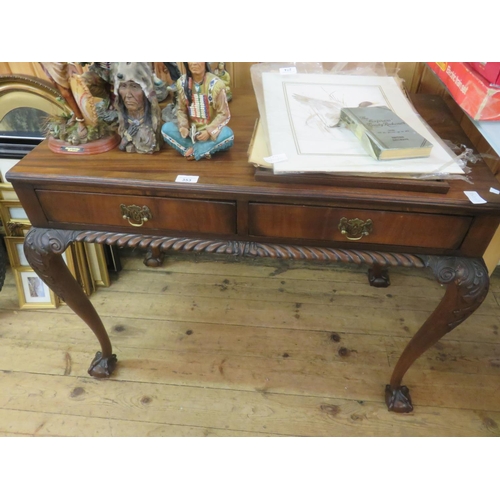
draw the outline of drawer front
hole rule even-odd
[[[290,239],[320,240],[338,242],[358,241],[364,243],[443,249],[455,249],[459,247],[472,222],[472,217],[419,214],[399,212],[377,211],[335,208],[253,203],[249,208],[249,229],[250,235]],[[345,235],[339,227],[342,221]]]
[[[120,227],[123,231],[133,226],[148,229],[188,232],[192,233],[235,234],[236,230],[236,203],[185,199],[100,194],[96,193],[79,193],[62,191],[42,190],[37,190],[37,195],[43,210],[49,222],[75,223],[93,227],[104,226]],[[136,207],[149,209],[149,214],[146,221],[124,218],[122,206],[128,207],[129,214]],[[141,213],[148,213],[147,209]]]

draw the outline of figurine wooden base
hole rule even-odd
[[[52,152],[60,154],[83,155],[92,155],[106,152],[117,147],[121,139],[118,134],[116,134],[84,144],[77,145],[73,145],[65,141],[59,140],[49,136],[48,143],[49,148]]]

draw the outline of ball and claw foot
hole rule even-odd
[[[385,398],[387,406],[389,411],[393,411],[399,413],[408,413],[414,410],[413,408],[410,395],[409,390],[407,386],[400,386],[396,389],[392,389],[388,383],[385,390]]]
[[[144,265],[148,267],[161,267],[165,258],[161,252],[156,252],[148,251],[143,261]]]
[[[98,378],[104,378],[109,377],[116,367],[117,359],[116,355],[114,354],[107,358],[102,358],[102,354],[99,350],[95,356],[88,370],[89,375]]]
[[[373,269],[369,269],[368,274],[369,284],[374,287],[381,288],[390,287],[390,281],[389,273],[387,269],[383,269],[377,273]]]

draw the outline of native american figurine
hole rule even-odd
[[[229,103],[232,99],[232,92],[230,86],[230,84],[231,80],[230,75],[227,71],[225,66],[225,62],[219,62],[217,67],[214,71],[214,74],[217,76],[225,83],[226,87],[226,92],[227,100]]]
[[[150,62],[121,62],[114,64],[112,70],[114,77],[115,106],[118,112],[119,127],[118,132],[121,137],[119,148],[124,151],[150,154],[161,149],[162,144],[161,129],[161,113],[154,86],[154,78]]]
[[[230,119],[230,113],[226,95],[226,87],[223,81],[211,73],[208,63],[201,62],[184,63],[186,74],[177,80],[177,124],[171,121],[164,124],[161,131],[166,143],[178,151],[189,160],[199,160],[203,158],[209,158],[216,152],[229,149],[234,144],[234,135],[232,131],[227,125]]]
[[[82,74],[74,63],[62,62],[45,62],[40,63],[46,74],[58,90],[72,112],[71,116],[53,116],[48,121],[47,127],[49,138],[49,146],[52,151],[64,153],[76,152],[82,154],[91,154],[105,151],[111,149],[117,145],[116,125],[112,119],[104,120],[99,116],[97,103],[89,86],[96,87],[99,80],[100,98],[108,97],[109,103],[109,89],[107,96],[102,93],[105,84],[102,80],[102,76],[89,72]],[[109,64],[107,63],[93,63],[97,64]]]

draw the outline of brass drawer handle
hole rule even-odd
[[[368,236],[372,232],[373,228],[373,223],[371,219],[367,219],[366,222],[362,220],[357,218],[348,220],[348,219],[342,216],[338,227],[342,235],[345,235],[348,240],[360,240],[364,236]]]
[[[146,206],[140,207],[136,205],[131,205],[127,206],[122,203],[120,206],[122,217],[128,221],[131,226],[137,227],[141,227],[144,223],[153,218],[150,209]]]

